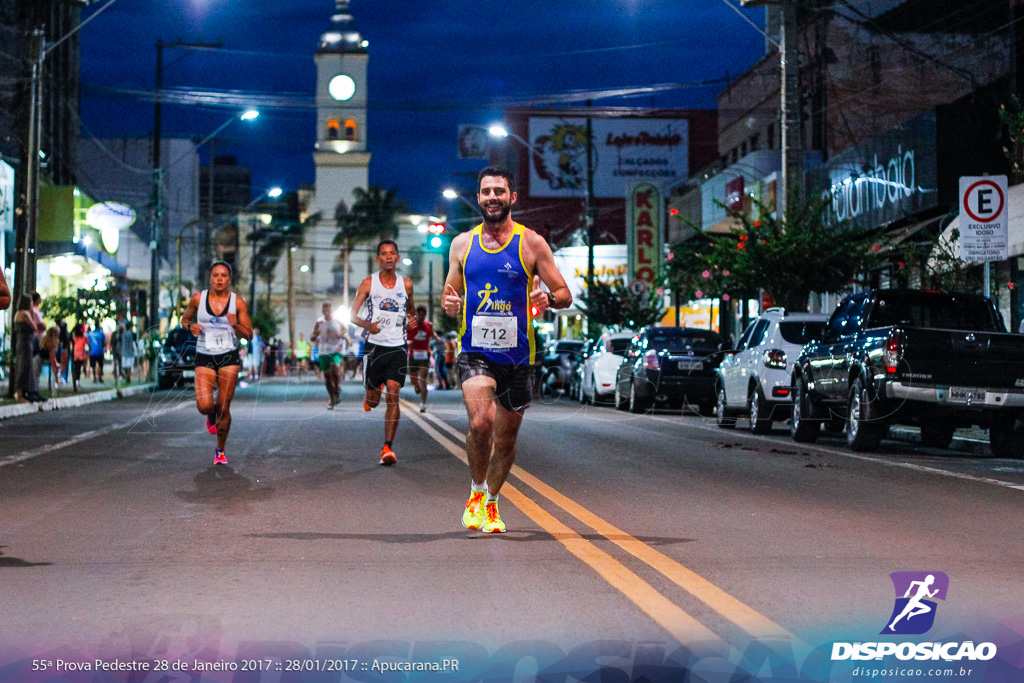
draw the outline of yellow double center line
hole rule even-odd
[[[785,640],[795,647],[802,642],[790,632],[681,564],[611,524],[517,466],[512,466],[511,475],[530,487],[554,504],[622,549],[648,565],[755,639],[769,641]],[[567,550],[594,570],[682,644],[703,643],[717,646],[726,645],[721,638],[616,559],[585,539],[544,510],[523,492],[506,482],[501,493],[541,528],[565,546]],[[436,416],[417,414],[417,406],[403,398],[402,402],[409,410],[407,416],[437,442],[468,465],[464,447],[465,436]],[[432,426],[428,421],[457,440],[453,441]]]

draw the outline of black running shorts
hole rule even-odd
[[[224,353],[214,354],[196,353],[194,363],[194,367],[199,368],[205,367],[216,371],[222,368],[232,366],[241,366],[242,363],[238,349]]]
[[[389,381],[397,382],[400,386],[404,386],[408,370],[408,353],[406,345],[390,347],[366,343],[364,346],[363,371],[365,387],[378,389]]]
[[[482,375],[494,379],[496,383],[495,393],[500,404],[507,410],[515,412],[522,411],[529,407],[533,392],[535,377],[535,366],[528,364],[517,365],[498,363],[490,360],[482,354],[462,352],[458,358],[459,379],[463,382],[472,377]]]

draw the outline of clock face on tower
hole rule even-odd
[[[353,79],[349,75],[341,74],[332,78],[328,87],[329,93],[336,101],[347,101],[354,95],[356,87]]]

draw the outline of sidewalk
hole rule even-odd
[[[103,383],[95,384],[90,380],[81,382],[78,394],[72,393],[70,385],[62,385],[54,397],[39,403],[19,403],[9,399],[3,399],[0,403],[0,420],[36,413],[76,407],[93,403],[102,402],[155,390],[156,382],[142,382],[127,384],[120,382],[116,386],[111,378]],[[48,393],[47,387],[41,385],[40,389],[44,396]]]

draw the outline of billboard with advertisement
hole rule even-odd
[[[889,223],[937,206],[939,201],[936,155],[937,135],[937,114],[933,109],[832,158],[821,168],[809,173],[810,188],[831,200],[831,220],[838,222],[849,221],[861,227],[872,227]]]
[[[645,180],[662,185],[670,185],[686,179],[689,173],[689,122],[685,119],[611,119],[593,118],[591,122],[593,141],[592,163],[595,197],[622,198],[628,182]],[[587,171],[586,118],[535,116],[529,118],[529,142],[533,150],[530,156],[530,197],[583,197],[587,187]]]

